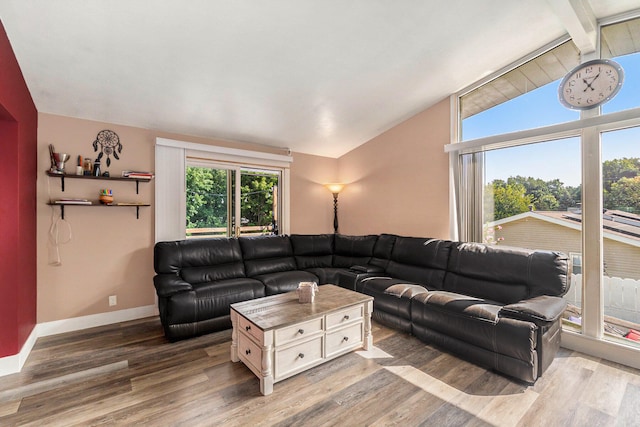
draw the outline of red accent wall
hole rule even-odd
[[[36,188],[37,166],[37,111],[25,82],[4,28],[0,21],[0,357],[18,354],[36,324]]]

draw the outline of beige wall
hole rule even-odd
[[[38,234],[38,323],[156,304],[153,285],[154,203],[154,182],[140,185],[140,194],[136,195],[134,183],[67,179],[65,193],[61,192],[59,179],[47,177],[44,172],[49,168],[48,144],[53,144],[57,151],[72,154],[67,168],[74,167],[78,154],[95,159],[92,143],[100,130],[110,129],[118,134],[124,147],[119,160],[113,160],[109,172],[116,177],[123,169],[154,170],[154,138],[161,137],[207,144],[255,150],[255,145],[207,139],[40,113],[38,136],[38,199],[37,212]],[[449,140],[449,102],[445,101],[409,119],[338,159],[294,153],[291,169],[291,233],[331,233],[333,229],[333,198],[321,184],[342,180],[349,184],[340,195],[340,232],[344,234],[394,233],[408,235],[448,238],[449,225],[448,200],[448,158],[442,148]],[[72,230],[71,242],[60,245],[61,266],[50,266],[50,227],[60,208],[47,206],[47,200],[63,197],[97,198],[98,190],[105,187],[113,188],[115,200],[151,202],[152,207],[140,209],[140,219],[135,219],[135,208],[82,207],[65,207],[65,217]],[[117,295],[118,306],[108,307],[108,295]],[[66,225],[58,223],[61,239],[66,238]]]
[[[450,142],[450,107],[447,99],[405,121],[350,152],[339,159],[340,179],[348,184],[339,197],[340,232],[346,234],[391,233],[410,236],[449,238],[449,170],[448,155],[444,153],[444,145]]]
[[[154,304],[152,248],[153,244],[153,207],[140,209],[140,219],[136,221],[135,208],[65,207],[65,223],[57,223],[61,240],[67,239],[68,225],[71,229],[71,241],[60,245],[61,266],[50,266],[51,256],[50,231],[52,220],[59,215],[59,208],[45,205],[50,198],[71,197],[97,199],[99,188],[112,188],[116,201],[139,201],[153,203],[154,184],[140,184],[140,193],[136,196],[134,183],[65,179],[65,193],[61,192],[60,179],[48,177],[44,173],[49,167],[48,144],[53,144],[58,152],[68,153],[72,157],[67,164],[68,172],[75,168],[77,156],[97,158],[91,144],[100,130],[111,129],[117,133],[123,146],[120,160],[113,159],[109,170],[115,177],[124,169],[153,170],[154,136],[149,132],[134,128],[44,114],[40,114],[38,134],[38,289],[38,323]],[[108,307],[108,295],[117,295],[118,303],[115,307]]]
[[[154,146],[156,137],[161,137],[214,145],[256,150],[254,145],[207,139],[40,113],[38,135],[38,196],[37,204],[38,312],[37,319],[39,323],[155,304],[155,293],[152,282],[153,275],[154,213],[154,182],[140,185],[140,192],[137,196],[133,182],[81,180],[65,179],[65,193],[61,192],[60,179],[47,177],[45,172],[50,166],[48,144],[54,144],[56,151],[70,153],[73,158],[66,164],[69,171],[75,166],[77,156],[97,158],[91,144],[100,130],[109,129],[117,132],[124,147],[119,160],[113,159],[109,171],[115,177],[124,169],[154,170]],[[331,194],[318,183],[336,179],[337,160],[313,156],[294,154],[291,182],[292,232],[301,233],[331,232],[332,213],[330,204]],[[72,231],[71,242],[60,245],[61,266],[50,266],[49,235],[53,215],[59,215],[59,208],[46,205],[48,200],[63,197],[97,199],[98,190],[105,187],[112,188],[116,201],[134,201],[149,202],[153,206],[140,209],[140,219],[136,219],[135,208],[80,207],[65,207],[65,218]],[[108,305],[108,295],[117,295],[118,304],[113,308]],[[64,240],[67,235],[67,225],[59,223],[60,235]],[[282,154],[281,150],[258,150]],[[103,171],[107,167],[103,159]]]
[[[322,184],[338,181],[338,159],[301,154],[296,154],[291,167],[291,234],[317,234],[333,232],[333,196]]]

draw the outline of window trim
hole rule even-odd
[[[601,132],[623,129],[640,125],[640,107],[609,113],[604,115],[582,118],[574,121],[537,128],[497,135],[490,136],[462,142],[456,142],[445,145],[444,149],[446,153],[467,154],[496,149],[506,148],[528,144],[580,136],[585,129],[594,128]]]
[[[186,238],[186,230],[184,226],[186,221],[186,166],[187,158],[194,159],[201,159],[214,162],[232,164],[236,166],[263,167],[281,170],[282,188],[278,189],[282,205],[279,229],[282,234],[290,234],[290,166],[293,161],[292,156],[209,145],[157,137],[155,145],[156,172],[155,189],[155,205],[156,242],[163,240],[180,240]]]
[[[229,171],[234,174],[236,183],[241,182],[242,176],[242,172],[252,171],[269,172],[278,176],[278,189],[283,186],[285,169],[278,167],[250,165],[233,162],[214,160],[210,160],[200,157],[190,157],[188,152],[185,158],[185,174],[188,167],[220,169]],[[239,202],[241,198],[241,185],[236,185],[232,197],[238,202],[235,206],[236,211],[230,215],[240,218],[241,206]],[[283,208],[283,201],[281,198],[278,202],[277,214],[282,216]],[[227,232],[230,237],[236,233],[231,226],[231,222],[229,222]],[[282,221],[278,219],[278,230],[280,230]],[[185,238],[189,239],[185,231]],[[214,236],[223,238],[227,236]],[[186,211],[186,203],[185,205],[185,213]]]
[[[570,274],[582,274],[582,253],[580,252],[569,252],[568,257],[569,257],[570,269]],[[580,266],[580,273],[575,273],[575,269],[576,265]],[[578,265],[575,260],[579,260],[579,261]]]

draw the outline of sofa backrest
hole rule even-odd
[[[291,243],[296,264],[299,269],[303,269],[323,267],[332,267],[334,234],[306,235],[298,235],[294,234],[289,236]]]
[[[243,236],[238,239],[240,244],[244,261],[246,275],[249,277],[254,277],[258,275],[286,271],[292,271],[297,269],[290,240],[288,236],[266,235],[268,236]]]
[[[215,238],[159,242],[154,245],[154,268],[157,274],[171,274],[180,276],[185,281],[193,284],[241,277],[245,277],[245,271],[239,243],[237,239]]]
[[[333,267],[339,267],[348,268],[355,265],[363,265],[369,263],[373,255],[374,249],[378,236],[376,235],[352,236],[336,234],[334,238]]]
[[[388,234],[382,234],[378,236],[375,244],[372,257],[369,264],[386,269],[389,262],[391,258],[392,251],[396,240],[399,236]]]
[[[435,239],[411,237],[396,237],[390,260],[386,269],[387,274],[391,276],[412,282],[421,284],[430,289],[442,289],[447,266],[450,253],[453,243],[450,241]]]
[[[458,243],[452,249],[444,284],[444,289],[449,291],[491,300],[502,303],[508,304],[541,295],[562,296],[568,291],[567,275],[568,267],[567,257],[563,253],[474,243]]]

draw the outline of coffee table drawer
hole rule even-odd
[[[252,370],[255,372],[261,372],[261,361],[262,357],[261,352],[261,348],[257,345],[243,333],[240,332],[238,342],[238,356],[244,363],[253,368]]]
[[[275,379],[276,381],[282,378],[301,371],[307,367],[323,359],[323,336],[319,336],[313,339],[285,349],[276,350],[275,355]]]
[[[359,320],[363,318],[363,308],[361,304],[357,306],[353,306],[327,315],[326,317],[327,325],[327,329],[335,328],[336,327]]]
[[[362,346],[363,342],[363,323],[361,322],[343,328],[326,334],[326,357],[331,357],[337,354]]]
[[[323,318],[319,318],[287,327],[275,331],[275,345],[281,345],[298,340],[304,339],[316,333],[323,333]]]
[[[240,330],[247,334],[251,336],[260,344],[264,344],[264,334],[262,330],[252,323],[243,317],[238,315],[239,321],[239,326]]]

